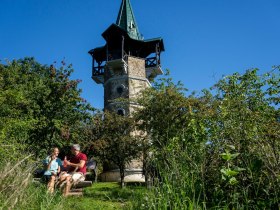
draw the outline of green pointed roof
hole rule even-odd
[[[117,25],[126,31],[131,38],[138,40],[143,40],[143,39],[139,31],[134,15],[130,1],[131,0],[122,0],[122,4],[121,5],[116,23]]]

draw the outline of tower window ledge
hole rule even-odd
[[[114,59],[116,60],[111,60],[107,61],[106,66],[111,67],[121,67],[125,65],[127,66],[127,62],[123,59]]]
[[[104,84],[104,77],[102,76],[92,76],[92,79],[98,84]]]
[[[115,60],[112,60],[107,62],[106,64],[106,68],[109,69],[114,69],[119,68],[124,69],[124,72],[127,73],[128,64],[127,63],[124,59],[119,59]]]
[[[146,67],[146,74],[148,78],[150,75],[155,75],[155,76],[164,74],[163,73],[163,72],[160,65],[158,65],[156,66],[150,67]]]
[[[147,60],[144,58],[130,55],[127,55],[127,57],[136,58],[142,60]]]

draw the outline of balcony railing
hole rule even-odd
[[[93,67],[92,74],[92,76],[99,76],[104,75],[104,65],[102,66],[97,66]]]
[[[145,63],[145,67],[148,68],[155,67],[160,65],[160,60],[156,57],[149,57],[151,58],[146,58]]]
[[[156,67],[160,66],[160,59],[159,61],[158,57],[148,57],[150,58],[146,58],[145,63],[145,67],[147,68]],[[95,66],[93,66],[92,72],[92,76],[103,76],[104,74],[105,69],[105,65],[101,65],[101,63],[99,63]],[[115,60],[120,59],[122,58],[126,63],[128,59],[128,54],[124,53],[123,56],[119,56],[111,57],[113,56],[108,56],[108,61],[112,61]]]

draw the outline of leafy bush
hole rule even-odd
[[[78,87],[79,80],[71,80],[70,77],[73,71],[72,66],[66,66],[63,61],[60,68],[55,68],[55,64],[49,66],[40,64],[32,58],[26,58],[19,60],[15,60],[5,65],[0,63],[0,143],[7,147],[12,147],[16,144],[15,148],[28,149],[35,153],[36,156],[41,156],[46,154],[50,148],[55,146],[62,147],[68,144],[72,141],[82,142],[83,123],[91,116],[90,112],[93,108],[80,97],[81,91]]]
[[[248,70],[244,75],[236,74],[226,77],[218,82],[210,91],[206,90],[199,96],[191,95],[185,97],[183,85],[175,85],[171,79],[164,79],[153,88],[145,91],[138,102],[142,105],[136,117],[141,122],[140,129],[147,131],[148,140],[146,165],[150,166],[158,181],[153,190],[154,196],[144,196],[142,200],[136,202],[134,208],[147,209],[204,209],[208,208],[219,209],[223,208],[230,209],[275,209],[279,208],[280,154],[280,127],[278,106],[280,89],[279,69],[277,66],[273,71],[259,76],[256,69]]]

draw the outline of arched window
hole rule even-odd
[[[115,91],[119,96],[123,96],[122,95],[124,92],[126,88],[123,84],[118,85],[115,89]]]
[[[118,109],[117,112],[118,115],[124,116],[125,114],[125,110],[123,109]]]

